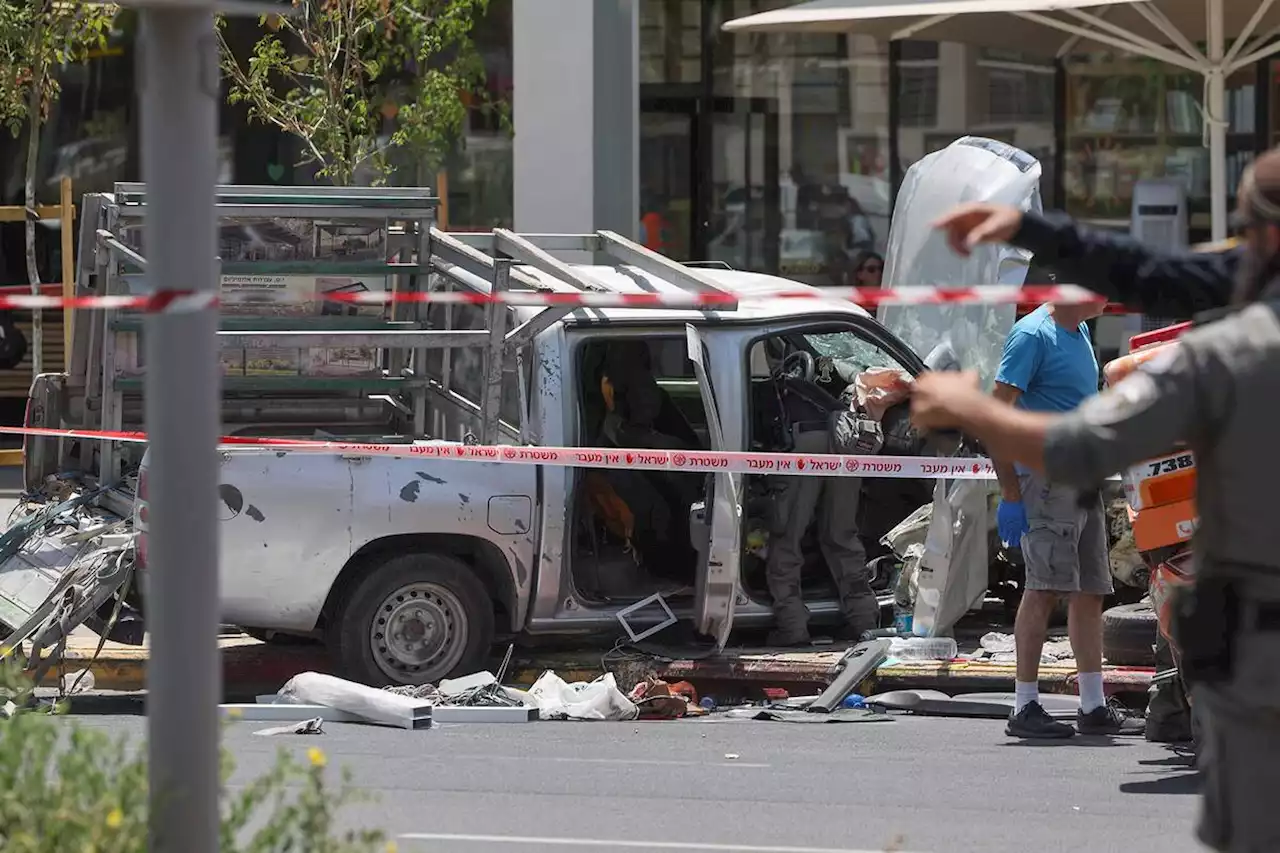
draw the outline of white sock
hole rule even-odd
[[[1038,691],[1038,682],[1025,682],[1017,681],[1015,684],[1015,713],[1019,712],[1027,705],[1033,703],[1038,703],[1039,696]]]
[[[1103,676],[1101,672],[1079,672],[1078,677],[1078,687],[1082,712],[1088,713],[1104,705],[1106,701],[1104,691]]]

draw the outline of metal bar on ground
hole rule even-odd
[[[146,326],[147,375],[145,408],[151,458],[148,487],[150,520],[149,577],[151,656],[147,669],[150,826],[148,849],[156,853],[218,853],[219,837],[221,664],[219,659],[217,487],[221,381],[217,346],[218,312],[205,310],[149,315]],[[142,170],[151,207],[143,237],[152,288],[216,293],[218,287],[216,186],[219,91],[218,59],[212,6],[183,3],[141,9],[138,76],[142,114]]]
[[[308,719],[319,718],[330,723],[381,724],[354,713],[322,705],[309,705],[286,703],[228,703],[219,706],[219,711],[223,718],[246,721],[261,722],[301,722]]]
[[[539,720],[538,708],[522,706],[503,707],[499,706],[459,706],[437,705],[432,707],[432,722],[437,723],[518,723],[535,722]]]

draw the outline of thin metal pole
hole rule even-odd
[[[150,441],[148,481],[150,528],[148,625],[152,652],[147,672],[151,808],[150,849],[153,853],[217,853],[218,837],[220,659],[217,652],[218,546],[216,519],[220,383],[216,336],[218,320],[215,310],[150,315],[146,322],[146,423]],[[156,289],[211,290],[217,288],[215,203],[218,76],[212,8],[147,8],[141,12],[142,166],[149,208],[143,237],[148,279]]]
[[[1207,56],[1212,66],[1207,75],[1205,117],[1208,127],[1210,180],[1211,240],[1219,241],[1227,238],[1228,198],[1234,188],[1228,188],[1226,170],[1227,144],[1225,74],[1223,63],[1225,52],[1224,13],[1222,0],[1206,0],[1207,32]]]

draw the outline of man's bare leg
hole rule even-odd
[[[1086,593],[1075,593],[1070,596],[1068,615],[1068,633],[1077,664],[1078,682],[1082,713],[1088,713],[1105,704],[1102,671],[1102,628],[1103,596]]]
[[[1038,673],[1043,646],[1046,638],[1049,621],[1059,595],[1051,591],[1027,590],[1023,594],[1015,620],[1016,664],[1016,680],[1021,684],[1038,685]]]
[[[1073,737],[1075,729],[1050,717],[1039,702],[1038,681],[1040,657],[1047,632],[1049,620],[1060,594],[1051,591],[1029,590],[1024,592],[1015,622],[1016,662],[1017,675],[1015,708],[1006,727],[1006,734],[1014,737],[1037,739],[1059,739]]]

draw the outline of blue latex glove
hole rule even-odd
[[[1022,502],[1011,502],[1002,500],[998,506],[997,515],[997,524],[999,536],[1006,547],[1015,547],[1020,546],[1023,535],[1029,531],[1029,526],[1025,508]]]

